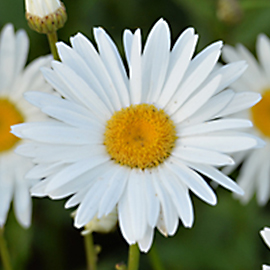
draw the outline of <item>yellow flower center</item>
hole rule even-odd
[[[13,103],[12,103],[7,99],[0,99],[0,153],[11,149],[19,140],[20,139],[14,136],[14,135],[10,133],[10,126],[16,124],[24,122],[23,116],[15,106]]]
[[[176,134],[174,123],[163,110],[158,110],[154,105],[144,104],[132,105],[131,106],[116,112],[107,123],[105,134],[104,144],[111,157],[119,164],[128,166],[132,168],[138,168],[143,169],[157,166],[170,156],[172,150],[175,144]]]
[[[270,137],[270,89],[267,89],[262,95],[262,97],[261,101],[251,108],[251,110],[252,120],[255,127],[257,127],[262,134],[268,137]]]

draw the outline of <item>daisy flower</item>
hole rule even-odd
[[[236,163],[234,167],[224,169],[224,173],[229,173],[242,162],[244,161],[237,180],[238,184],[242,187],[245,192],[244,196],[239,199],[246,204],[256,192],[256,198],[259,205],[264,205],[268,202],[270,194],[270,165],[269,161],[270,157],[270,115],[269,111],[270,105],[270,39],[265,35],[262,34],[258,36],[256,48],[257,50],[258,62],[255,58],[243,45],[239,44],[234,48],[234,47],[227,45],[224,48],[223,53],[223,57],[226,62],[231,62],[240,60],[244,60],[248,63],[248,67],[246,71],[239,80],[231,85],[232,89],[239,93],[246,91],[254,91],[262,95],[262,100],[252,108],[244,111],[240,114],[234,115],[234,117],[242,117],[251,120],[255,124],[253,128],[249,130],[250,134],[254,134],[263,139],[266,143],[264,148],[242,152],[234,155],[234,158]]]
[[[35,107],[26,102],[23,97],[23,93],[28,90],[43,90],[47,91],[50,87],[45,81],[39,69],[43,66],[51,61],[51,57],[43,57],[36,60],[30,64],[24,69],[27,58],[29,47],[29,41],[25,30],[20,30],[15,33],[12,25],[8,24],[3,28],[0,38],[0,227],[4,227],[12,198],[17,221],[24,227],[29,227],[31,220],[31,198],[29,190],[33,180],[26,180],[24,177],[26,173],[32,166],[32,161],[15,154],[14,149],[23,141],[10,133],[10,126],[19,123],[44,119],[44,115]]]
[[[140,28],[133,33],[126,29],[123,36],[124,49],[127,63],[126,69],[115,44],[106,32],[100,27],[93,30],[98,49],[85,37],[80,33],[71,39],[72,48],[61,42],[57,44],[58,52],[62,62],[52,61],[52,69],[42,69],[46,79],[60,94],[64,99],[45,94],[33,92],[27,93],[26,99],[54,119],[41,123],[24,124],[13,126],[13,134],[31,141],[16,149],[17,153],[32,158],[37,165],[27,175],[33,178],[47,178],[33,187],[32,192],[33,196],[48,196],[54,200],[71,196],[65,205],[66,209],[78,205],[74,225],[80,229],[96,216],[98,218],[108,215],[116,206],[121,232],[129,245],[138,243],[141,251],[147,252],[151,246],[155,227],[166,236],[174,234],[179,226],[179,217],[185,227],[191,227],[194,220],[193,209],[189,190],[211,205],[215,205],[217,201],[216,195],[201,175],[207,176],[226,188],[238,194],[243,194],[242,189],[232,180],[220,172],[216,167],[234,163],[228,153],[257,147],[261,143],[255,136],[234,130],[252,126],[249,120],[229,119],[225,116],[253,105],[260,99],[260,95],[256,93],[235,94],[232,90],[221,91],[240,76],[246,67],[244,62],[233,63],[217,70],[213,70],[220,55],[222,43],[217,42],[209,46],[192,59],[198,37],[192,28],[183,31],[171,50],[169,26],[164,20],[160,19],[150,31],[144,49],[142,49]]]
[[[270,228],[266,227],[264,229],[260,231],[260,233],[263,239],[269,248],[270,246]],[[270,270],[270,266],[264,265],[263,266],[263,270]]]

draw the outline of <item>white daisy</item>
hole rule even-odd
[[[33,158],[37,165],[27,176],[34,178],[47,177],[32,189],[32,194],[36,196],[48,196],[55,199],[71,196],[65,206],[69,208],[79,205],[75,219],[75,226],[79,228],[88,223],[95,215],[99,218],[110,213],[117,206],[119,222],[123,236],[130,245],[138,242],[141,251],[148,252],[152,242],[155,226],[165,235],[172,235],[176,232],[180,218],[185,227],[191,227],[194,219],[192,204],[189,193],[189,189],[207,203],[214,205],[217,201],[215,194],[201,175],[205,175],[230,190],[239,194],[243,193],[236,183],[214,167],[234,163],[228,153],[256,147],[260,143],[257,137],[234,130],[252,126],[250,121],[239,119],[226,119],[227,115],[251,106],[260,99],[260,94],[248,93],[239,96],[231,90],[221,91],[241,75],[246,66],[243,62],[234,63],[213,71],[220,54],[222,42],[212,44],[191,60],[198,37],[191,27],[182,33],[170,51],[170,31],[167,23],[162,18],[153,27],[142,50],[140,28],[133,34],[130,30],[126,30],[123,37],[129,75],[127,76],[125,67],[114,43],[102,28],[95,28],[94,35],[98,49],[80,33],[71,39],[72,48],[61,42],[56,45],[62,62],[52,61],[52,69],[42,69],[46,80],[66,99],[61,99],[50,95],[32,92],[26,95],[27,100],[55,119],[44,123],[22,124],[13,127],[13,134],[32,141],[18,148],[17,153]]]
[[[234,156],[236,163],[234,167],[226,168],[224,172],[229,173],[245,159],[237,179],[238,184],[242,187],[245,192],[244,196],[239,199],[245,203],[249,201],[255,193],[259,205],[265,205],[269,199],[270,195],[270,165],[269,161],[270,157],[270,82],[270,41],[268,37],[262,34],[258,36],[256,48],[259,61],[258,63],[255,58],[243,45],[239,44],[234,48],[230,46],[226,45],[223,51],[223,57],[225,61],[230,62],[241,60],[245,60],[248,64],[248,68],[241,78],[236,82],[232,84],[232,88],[236,91],[240,93],[244,91],[254,91],[262,95],[262,100],[254,107],[244,111],[241,114],[233,115],[235,117],[243,117],[252,121],[254,125],[254,128],[249,130],[250,134],[254,134],[261,137],[266,142],[266,146],[264,148],[245,151]]]
[[[25,30],[20,30],[15,33],[12,25],[8,24],[3,28],[0,38],[0,227],[4,226],[12,199],[13,198],[14,209],[18,222],[25,227],[29,227],[31,220],[31,199],[29,189],[31,185],[31,181],[25,179],[24,176],[28,170],[32,167],[32,161],[22,157],[14,153],[14,149],[22,141],[10,133],[10,125],[31,121],[35,121],[45,118],[37,108],[29,104],[23,97],[23,93],[28,90],[46,90],[51,87],[45,81],[39,69],[43,66],[51,61],[51,57],[44,57],[36,60],[30,64],[24,69],[27,58],[29,47],[29,41]]]
[[[264,229],[260,231],[260,233],[263,239],[269,248],[270,246],[270,228],[266,227]],[[270,266],[264,265],[263,266],[263,270],[270,270]]]

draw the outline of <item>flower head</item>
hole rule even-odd
[[[15,34],[12,24],[8,24],[2,29],[0,40],[0,227],[4,226],[7,216],[12,198],[14,198],[13,204],[17,219],[22,226],[27,227],[30,225],[31,217],[31,199],[29,190],[32,184],[32,180],[26,180],[24,177],[26,173],[32,166],[32,161],[15,154],[14,150],[22,141],[10,133],[10,125],[44,119],[44,115],[36,108],[25,101],[23,97],[24,92],[28,90],[39,90],[46,91],[51,88],[45,82],[39,69],[41,66],[48,65],[52,57],[41,57],[30,64],[24,69],[27,58],[29,46],[28,38],[24,30],[20,30]]]
[[[269,248],[270,246],[270,228],[266,227],[264,229],[260,231],[260,233],[263,239]],[[263,266],[263,270],[270,270],[270,266],[264,265]]]
[[[232,84],[232,88],[240,94],[244,91],[254,91],[262,95],[262,100],[257,104],[255,106],[244,111],[240,114],[234,115],[234,117],[243,117],[254,122],[254,127],[248,131],[251,134],[256,134],[256,136],[260,136],[266,143],[265,147],[261,149],[256,149],[239,153],[235,157],[236,162],[235,167],[239,165],[244,159],[244,162],[237,180],[239,184],[245,191],[245,195],[240,198],[243,202],[248,202],[256,192],[257,201],[261,205],[266,204],[270,196],[270,166],[268,161],[270,157],[270,114],[269,112],[270,102],[270,39],[265,35],[262,34],[258,36],[256,49],[257,47],[258,62],[255,58],[244,46],[240,44],[236,46],[236,48],[226,45],[223,51],[223,57],[225,61],[230,62],[242,60],[245,60],[249,65],[246,71],[238,81]],[[234,167],[230,168],[226,168],[224,172],[230,173]]]
[[[64,5],[61,1],[57,0],[25,0],[26,13],[26,17],[30,27],[34,30],[40,33],[48,33],[53,32],[63,27],[67,19],[67,16]]]
[[[119,223],[123,236],[129,244],[138,243],[141,250],[146,252],[151,247],[155,226],[166,236],[176,233],[180,218],[185,227],[191,227],[194,219],[192,204],[189,193],[189,189],[206,202],[212,205],[216,204],[216,195],[201,175],[205,175],[230,190],[239,194],[243,193],[236,183],[214,167],[233,163],[233,159],[226,153],[249,149],[259,144],[257,137],[234,130],[251,126],[251,121],[239,119],[227,119],[228,115],[251,106],[260,99],[260,95],[255,93],[247,93],[243,100],[231,90],[222,90],[241,75],[246,66],[243,62],[234,63],[214,71],[223,43],[217,42],[208,47],[192,59],[198,37],[191,27],[182,33],[171,50],[169,26],[164,20],[160,19],[153,27],[142,50],[140,30],[124,32],[124,46],[128,67],[128,74],[116,47],[112,40],[102,28],[95,28],[94,33],[98,51],[88,39],[79,33],[71,39],[72,48],[61,42],[56,45],[62,62],[52,61],[52,69],[42,69],[46,79],[65,99],[39,93],[27,93],[26,99],[54,119],[47,122],[17,125],[13,127],[13,133],[22,138],[32,140],[17,149],[17,153],[30,157],[38,164],[28,175],[34,178],[47,178],[33,187],[32,194],[36,196],[48,196],[54,199],[59,199],[72,195],[65,205],[67,208],[79,205],[75,218],[75,226],[79,228],[85,225],[96,216],[98,218],[108,215],[117,206]]]

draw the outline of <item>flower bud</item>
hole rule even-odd
[[[30,27],[34,30],[40,33],[48,34],[54,32],[63,27],[67,19],[67,16],[64,4],[58,0],[25,0],[26,10],[26,18]]]

